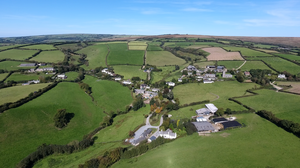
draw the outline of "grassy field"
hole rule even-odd
[[[132,99],[130,90],[126,87],[124,87],[120,84],[118,82],[103,80],[99,80],[93,77],[89,76],[85,76],[85,78],[83,82],[88,84],[92,89],[92,95],[95,99],[95,103],[98,104],[96,105],[107,112],[112,111],[120,110],[124,110],[126,106],[132,103],[133,99]]]
[[[38,84],[23,86],[17,86],[0,89],[0,96],[1,94],[0,101],[0,105],[4,104],[5,103],[11,102],[15,102],[27,96],[28,96],[29,93],[36,91],[45,87],[50,84],[48,83],[44,83],[42,84]]]
[[[189,48],[195,46],[204,46],[217,47],[228,46],[226,45],[214,42],[167,42],[163,45],[165,46],[172,47],[180,46],[178,47]]]
[[[275,69],[276,69],[276,70],[281,72],[286,71],[292,74],[299,74],[300,72],[300,66],[297,65],[293,63],[278,57],[261,57],[263,58],[259,58],[269,64]]]
[[[131,79],[133,77],[140,77],[142,79],[146,79],[147,75],[147,73],[142,71],[140,66],[135,66],[123,65],[119,65],[117,66],[113,66],[115,74],[119,74],[124,76],[124,79]]]
[[[147,46],[147,43],[146,42],[136,41],[132,41],[127,44],[130,46]]]
[[[85,69],[94,69],[94,68],[102,66],[102,67],[106,67],[106,63],[105,62],[106,56],[108,53],[108,49],[107,45],[103,44],[99,45],[97,45],[89,46],[83,49],[78,51],[77,53],[83,53],[87,55],[86,61],[87,59],[89,63],[89,66],[84,65],[80,66],[83,67]]]
[[[148,51],[147,53],[146,64],[154,65],[158,66],[171,65],[181,65],[185,63],[185,60],[182,59],[175,56],[171,53],[167,51]]]
[[[44,143],[59,144],[66,144],[74,140],[81,140],[83,135],[88,133],[97,127],[98,127],[104,115],[103,110],[108,111],[112,110],[116,111],[118,109],[123,110],[125,106],[130,104],[132,100],[129,89],[115,82],[109,81],[99,81],[92,77],[87,76],[84,82],[88,83],[92,88],[92,89],[95,100],[93,103],[91,98],[81,89],[77,83],[72,83],[64,82],[44,94],[40,97],[29,102],[17,108],[9,110],[0,116],[0,145],[2,157],[0,159],[3,167],[12,167],[23,158],[36,149],[40,145]],[[53,116],[59,108],[66,108],[68,112],[74,113],[75,117],[71,121],[66,128],[59,130],[54,127],[53,122]]]
[[[144,45],[129,45],[129,50],[146,50],[147,48],[147,44],[146,46]]]
[[[27,62],[13,61],[2,61],[4,62],[0,62],[0,69],[8,70],[8,71],[12,70],[25,69],[36,68],[34,67],[19,67],[20,64],[24,64]]]
[[[247,105],[255,109],[256,110],[265,110],[272,111],[278,118],[290,120],[300,123],[300,115],[299,111],[300,109],[299,104],[300,100],[300,96],[296,95],[279,92],[276,92],[272,90],[261,90],[257,91],[254,91],[260,94],[259,95],[243,98],[238,99],[238,100]]]
[[[152,83],[154,83],[163,79],[164,78],[166,78],[174,69],[175,71],[175,66],[167,66],[163,67],[156,67],[163,70],[160,72],[152,72],[152,76],[151,77]]]
[[[179,98],[180,104],[186,104],[199,101],[208,100],[213,101],[214,104],[219,108],[230,108],[233,110],[243,110],[245,109],[241,106],[233,102],[228,100],[228,98],[238,96],[242,96],[246,93],[245,91],[254,87],[257,84],[251,83],[240,83],[236,81],[228,81],[224,82],[216,82],[211,84],[207,84],[199,83],[201,84],[194,83],[176,86],[173,91],[174,95],[175,98]]]
[[[200,68],[206,68],[207,65],[213,65],[216,63],[213,61],[208,61],[206,62],[198,62],[194,63],[195,67],[196,65]]]
[[[241,114],[236,116],[241,123],[245,123],[247,127],[210,134],[210,136],[199,136],[196,134],[177,139],[171,143],[165,144],[138,157],[122,160],[113,165],[112,168],[125,167],[137,168],[142,167],[202,167],[213,168],[217,167],[228,168],[242,167],[246,168],[257,167],[297,167],[300,163],[299,159],[300,155],[298,149],[300,146],[299,139],[293,135],[254,114]]]
[[[78,76],[78,72],[68,72],[64,74],[68,77],[67,78],[66,80],[75,80]]]
[[[228,70],[235,69],[236,69],[241,66],[244,62],[245,61],[218,61],[217,63],[218,65],[222,65],[226,67]]]
[[[278,51],[265,49],[257,49],[255,50],[262,51],[268,53],[278,53]]]
[[[7,73],[1,73],[0,76],[0,81],[1,81],[9,74]]]
[[[256,56],[272,56],[272,55],[265,53],[253,50],[247,48],[239,47],[235,47],[232,46],[228,47],[223,47],[225,50],[230,51],[240,51],[243,56],[251,56],[249,57]]]
[[[3,50],[16,47],[21,46],[23,45],[21,44],[19,45],[10,45],[4,46],[0,46],[0,51]]]
[[[38,55],[36,56],[31,59],[32,60],[40,62],[49,62],[58,63],[63,61],[65,56],[61,51],[43,51]]]
[[[10,80],[19,81],[25,81],[34,80],[38,80],[40,76],[44,76],[44,77],[48,76],[52,76],[52,74],[48,74],[40,73],[41,74],[33,73],[23,74],[16,72],[12,74],[6,79],[6,81]]]
[[[149,44],[147,48],[147,51],[163,51],[163,49],[157,45],[153,45]]]
[[[261,61],[247,61],[245,65],[240,69],[243,71],[248,71],[252,69],[268,69],[272,71],[272,72],[276,72],[271,69]]]
[[[52,45],[46,44],[40,44],[38,45],[32,45],[23,47],[21,48],[32,49],[47,50],[49,50],[58,49],[56,48]]]
[[[174,110],[168,113],[172,115],[171,119],[175,119],[174,120],[186,118],[191,119],[191,117],[196,115],[196,112],[194,112],[198,109],[203,108],[206,106],[203,104],[199,104],[201,105],[197,105],[181,108],[180,109],[175,111],[176,110]]]
[[[289,54],[274,54],[284,58],[294,61],[300,62],[300,56],[293,55]]]
[[[12,50],[8,50],[0,52],[0,59],[4,59],[7,58],[19,60],[24,60],[30,57],[38,51],[32,50],[26,50],[10,49]]]
[[[38,163],[33,167],[40,168],[46,168],[50,167],[54,168],[67,167],[76,167],[80,164],[82,164],[87,160],[94,158],[104,153],[105,151],[122,146],[123,147],[127,146],[120,142],[101,144],[103,142],[125,140],[123,139],[128,138],[128,134],[129,130],[133,130],[139,125],[144,123],[145,121],[143,114],[148,114],[150,109],[149,106],[142,108],[137,111],[132,111],[128,114],[117,116],[114,121],[113,125],[106,128],[102,130],[96,135],[98,138],[93,146],[85,150],[75,153],[68,155],[69,154],[59,155],[55,155],[45,158]]]
[[[109,65],[123,64],[127,64],[142,65],[144,62],[144,51],[140,51],[130,50],[127,49],[127,44],[125,43],[110,43],[108,45],[110,49],[110,53],[108,56],[107,61]]]
[[[59,49],[62,49],[66,50],[70,49],[74,51],[74,50],[78,50],[82,48],[82,46],[86,46],[86,44],[84,43],[70,43],[72,44],[67,44],[59,45],[55,46]],[[78,45],[83,45],[81,46]]]
[[[266,48],[269,49],[273,47],[279,47],[275,45],[258,44],[254,44],[254,47],[262,48]]]

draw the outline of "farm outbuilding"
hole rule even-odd
[[[215,123],[215,124],[225,122],[229,121],[228,120],[222,117],[220,118],[215,118],[211,120]]]
[[[206,107],[213,113],[215,113],[218,109],[214,104],[210,103],[209,104],[205,104]]]
[[[224,129],[230,128],[241,127],[242,126],[239,122],[235,121],[230,121],[221,123],[223,125]]]
[[[192,122],[192,123],[196,128],[198,132],[209,131],[216,131],[212,124],[208,122]]]

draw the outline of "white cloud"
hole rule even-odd
[[[193,12],[211,12],[213,11],[209,9],[197,8],[186,8],[182,9],[182,11]]]

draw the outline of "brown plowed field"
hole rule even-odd
[[[201,49],[203,50],[210,53],[211,54],[207,56],[208,61],[215,60],[243,60],[243,59],[240,54],[239,52],[228,52],[221,48],[217,47],[212,47],[208,48],[205,48]]]
[[[296,93],[300,93],[300,82],[278,82],[278,85],[290,85],[293,87],[289,89],[287,91]]]

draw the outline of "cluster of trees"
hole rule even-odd
[[[242,83],[243,81],[244,83],[244,76],[242,72],[243,71],[239,71],[236,75],[236,77],[237,81]]]
[[[77,66],[73,64],[69,64],[68,62],[64,62],[62,63],[58,63],[54,65],[54,69],[59,73],[63,73],[71,71],[77,71],[79,70],[78,66]]]
[[[54,125],[58,128],[62,128],[66,126],[67,126],[67,125],[74,116],[74,113],[67,113],[66,109],[58,109],[56,114],[55,115],[53,119],[54,121]]]
[[[286,71],[283,71],[282,74],[284,74],[286,77],[288,81],[300,81],[300,74],[294,75]]]
[[[83,89],[87,94],[91,94],[92,93],[91,88],[88,84],[81,82],[79,84],[81,89]]]
[[[144,107],[145,107],[145,105],[143,99],[141,95],[137,95],[136,100],[134,101],[132,109],[135,111],[136,111],[141,108]]]
[[[13,108],[18,107],[22,105],[39,96],[56,86],[59,82],[55,82],[51,84],[50,84],[46,87],[42,89],[40,89],[36,92],[31,93],[26,97],[19,100],[13,103],[6,103],[0,106],[0,113],[2,113],[6,110]]]
[[[262,85],[262,86],[269,85],[269,84],[272,79],[271,80],[267,77],[269,73],[270,74],[271,74],[271,70],[266,70],[256,69],[252,69],[251,68],[250,73],[252,77],[251,76],[251,81],[256,83]]]
[[[131,80],[132,81],[134,82],[142,80],[139,78],[141,77],[132,77]]]
[[[262,110],[257,112],[258,115],[272,122],[277,125],[277,126],[282,128],[289,132],[290,132],[299,137],[300,135],[300,124],[292,121],[286,120],[282,120],[276,117],[272,112],[264,110]]]

